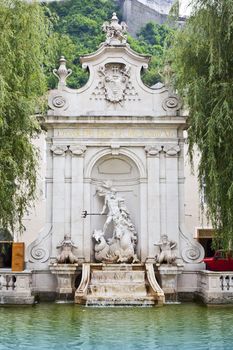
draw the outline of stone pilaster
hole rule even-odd
[[[147,259],[148,251],[147,253],[148,245],[148,221],[146,220],[148,211],[147,194],[147,183],[143,181],[143,182],[140,183],[140,231],[141,233],[140,238],[138,242],[138,247],[142,248],[141,249],[141,261],[145,261]]]
[[[148,216],[147,214],[148,220],[148,258],[154,258],[155,252],[154,243],[159,240],[160,236],[160,186],[159,182],[160,166],[160,157],[161,145],[155,145],[151,146],[147,146],[145,149],[147,156],[148,185],[148,196],[147,194],[148,202]]]
[[[180,149],[179,145],[175,144],[171,145],[166,145],[163,149],[166,155],[165,157],[166,163],[166,222],[166,233],[170,239],[175,240],[178,244],[179,240],[179,204],[178,181],[178,160]]]
[[[78,257],[82,259],[84,256],[84,230],[83,226],[84,224],[81,215],[84,208],[84,183],[83,179],[84,159],[84,155],[86,150],[85,146],[76,145],[72,145],[69,149],[71,152],[72,157],[71,164],[72,162],[71,171],[72,184],[71,187],[71,235],[74,241],[78,247]]]
[[[52,250],[51,259],[55,258],[57,254],[56,247],[58,242],[64,238],[65,230],[65,153],[67,149],[67,146],[59,145],[54,145],[50,148],[53,154],[53,188],[52,211],[53,222],[52,235]]]
[[[167,200],[166,193],[166,164],[165,153],[162,149],[162,151],[160,154],[160,166],[159,171],[160,191],[160,234],[161,236],[165,234],[167,234],[167,211],[166,198]]]

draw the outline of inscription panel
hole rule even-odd
[[[137,138],[141,139],[148,138],[177,138],[177,133],[176,129],[163,129],[135,128],[116,128],[112,129],[108,128],[81,128],[77,129],[54,129],[54,137],[65,138],[79,138],[81,139],[86,138],[90,139],[91,138],[95,139],[112,138],[122,139],[125,138]]]

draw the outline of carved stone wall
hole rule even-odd
[[[141,79],[141,70],[147,68],[149,57],[137,54],[126,43],[125,31],[126,27],[125,23],[119,23],[114,13],[112,19],[104,24],[103,28],[106,33],[106,40],[96,52],[80,58],[84,68],[89,68],[90,76],[86,85],[79,89],[70,89],[65,81],[71,73],[66,67],[66,60],[62,56],[59,68],[54,72],[59,79],[58,88],[49,92],[48,102],[50,109],[42,121],[47,130],[46,211],[46,224],[36,239],[28,248],[28,267],[37,270],[48,271],[48,266],[55,261],[58,254],[57,247],[66,234],[74,243],[74,253],[80,265],[83,261],[89,263],[94,260],[93,231],[102,229],[105,220],[99,215],[103,207],[103,202],[96,192],[97,186],[110,179],[117,191],[124,198],[138,237],[137,254],[141,262],[152,261],[155,257],[155,243],[160,241],[161,235],[167,235],[169,240],[176,242],[178,261],[185,265],[184,269],[190,270],[192,265],[198,271],[203,255],[203,249],[186,229],[184,223],[184,143],[183,132],[186,127],[187,114],[182,108],[182,101],[166,86],[161,83],[151,88],[144,85]],[[81,217],[83,209],[88,214],[85,218]],[[107,237],[111,230],[110,225],[106,231]]]
[[[110,180],[113,182],[114,188],[116,188],[118,195],[124,198],[132,220],[137,230],[140,230],[140,174],[134,162],[129,158],[120,154],[120,148],[112,147],[110,154],[99,159],[97,163],[94,166],[91,175],[91,212],[96,213],[100,213],[103,207],[104,201],[97,194],[96,190],[98,185],[103,181]],[[102,228],[106,219],[106,216],[93,216],[91,219],[91,232],[94,232],[95,229]],[[105,236],[110,239],[113,227],[110,224]],[[142,237],[137,237],[140,242]]]

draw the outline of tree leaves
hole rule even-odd
[[[95,51],[101,43],[105,41],[105,36],[101,30],[102,24],[111,18],[113,12],[117,12],[120,19],[120,9],[116,2],[109,0],[92,0],[91,5],[89,0],[71,0],[64,2],[54,2],[48,5],[51,13],[56,22],[55,28],[57,41],[56,42],[56,60],[58,61],[61,55],[65,56],[73,73],[69,79],[68,85],[73,88],[78,88],[84,85],[88,78],[88,73],[83,71],[79,63],[79,57],[85,54]],[[163,64],[165,50],[170,43],[169,39],[174,30],[165,25],[160,25],[153,22],[149,22],[139,32],[136,40],[128,35],[128,41],[132,49],[143,54],[148,54],[153,56],[148,71],[143,74],[143,80],[145,84],[152,85],[161,80],[161,76],[160,72]],[[56,81],[49,71],[48,76],[49,86],[53,89],[56,85]]]
[[[0,6],[0,43],[0,113],[0,227],[13,229],[17,224],[22,231],[22,218],[30,200],[35,197],[36,181],[37,151],[30,141],[39,133],[40,128],[34,115],[35,109],[42,100],[39,96],[43,95],[47,87],[43,67],[45,60],[45,54],[49,56],[50,49],[48,37],[50,30],[50,23],[44,15],[43,7],[37,4],[18,0],[2,0]]]
[[[233,4],[232,0],[221,1],[217,0],[193,0],[194,11],[184,28],[175,35],[173,47],[170,52],[174,73],[174,83],[178,90],[185,98],[190,110],[189,125],[189,135],[190,153],[192,157],[195,143],[200,150],[199,181],[201,186],[204,178],[206,188],[206,194],[209,216],[218,234],[215,243],[228,248],[233,238],[233,199],[232,195],[233,173],[233,153],[232,149],[233,141],[233,58],[232,54],[233,44]]]
[[[56,42],[55,46],[56,56],[52,64],[56,64],[61,55],[65,56],[68,62],[69,68],[71,68],[73,72],[68,82],[69,87],[74,88],[78,88],[84,85],[87,81],[88,77],[88,73],[83,71],[79,63],[79,58],[81,56],[94,51],[98,48],[99,44],[105,40],[105,37],[101,30],[103,22],[112,17],[112,13],[116,11],[119,12],[119,8],[116,3],[109,0],[92,0],[92,3],[88,0],[70,0],[63,2],[54,2],[48,5],[51,14],[55,21],[55,32]],[[57,83],[53,76],[51,74],[52,68],[48,73],[48,81],[51,88],[55,87]]]

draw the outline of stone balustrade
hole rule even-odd
[[[34,296],[32,296],[32,276],[31,271],[18,272],[6,271],[0,271],[0,304],[34,304]]]
[[[232,291],[233,293],[233,272],[229,274],[223,274],[219,277],[221,288],[224,291]]]
[[[206,270],[208,271],[203,271],[199,272],[198,281],[198,294],[201,298],[204,303],[209,304],[233,304],[233,271],[220,272],[214,271],[210,271]]]
[[[5,292],[10,291],[10,292],[15,290],[16,286],[16,280],[17,280],[15,275],[13,274],[7,274],[9,273],[2,274],[1,272],[0,277],[0,291],[1,291]]]

